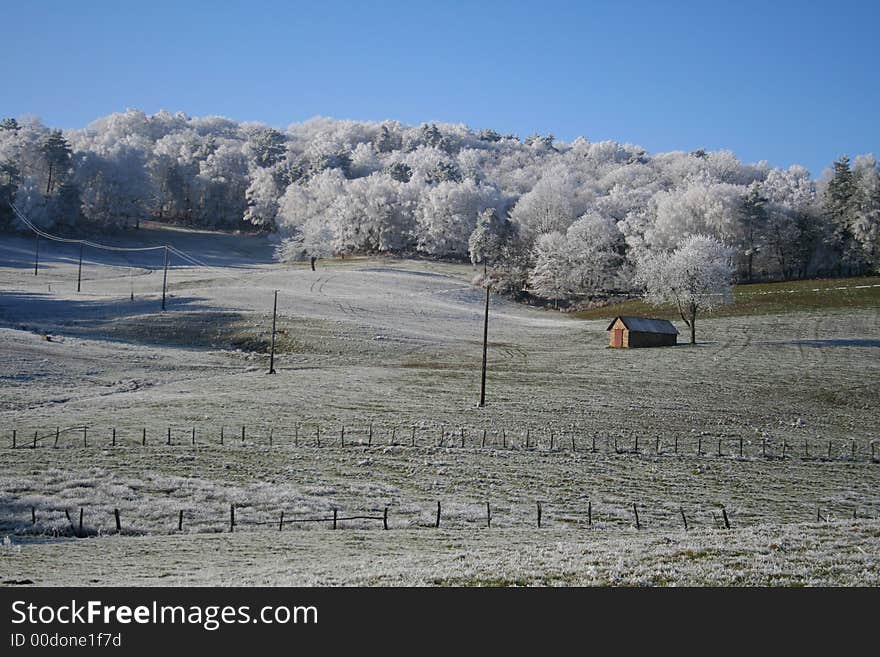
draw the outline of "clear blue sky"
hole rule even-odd
[[[0,116],[34,114],[56,127],[80,127],[99,116],[133,107],[152,113],[160,109],[259,121],[280,127],[318,115],[365,120],[395,119],[414,124],[435,119],[526,136],[539,131],[568,141],[581,134],[592,141],[611,139],[639,144],[653,152],[701,147],[733,150],[745,161],[767,160],[775,166],[803,163],[817,176],[840,154],[880,153],[880,1],[774,1],[634,2],[439,2],[334,2],[330,0],[303,2],[162,2],[27,2],[4,2],[0,94]]]

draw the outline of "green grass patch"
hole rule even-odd
[[[856,277],[858,278],[816,279],[771,283],[761,283],[737,285],[734,290],[734,304],[722,307],[710,313],[703,313],[702,317],[731,317],[776,314],[810,311],[880,308],[880,277]],[[655,307],[638,300],[629,301],[572,313],[573,317],[587,320],[610,319],[617,315],[648,316],[669,319],[680,319],[677,310],[672,307]]]

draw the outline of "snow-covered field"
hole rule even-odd
[[[43,584],[210,583],[222,584],[703,583],[877,584],[880,553],[880,464],[870,460],[880,394],[880,304],[855,311],[714,319],[698,323],[699,346],[627,351],[607,350],[606,325],[492,299],[487,407],[477,408],[483,294],[470,285],[470,266],[383,259],[318,262],[318,269],[272,264],[271,245],[261,238],[197,233],[149,226],[120,244],[172,244],[212,267],[173,266],[169,271],[168,312],[160,313],[161,255],[86,254],[81,294],[76,292],[77,247],[41,244],[41,270],[33,276],[33,240],[0,237],[0,539],[0,580]],[[281,510],[288,518],[381,514],[388,506],[390,530],[375,521],[349,521],[335,534],[326,523],[277,526]],[[266,375],[273,294],[278,289],[278,374]],[[81,506],[87,539],[45,538],[69,533]],[[226,535],[230,503],[236,503],[236,533]],[[113,509],[120,509],[124,536],[115,536]],[[443,506],[441,529],[433,528],[437,501]],[[642,531],[634,530],[633,502],[637,503]],[[543,528],[535,527],[538,501],[543,505]],[[492,528],[486,528],[486,501],[492,505]],[[723,530],[722,505],[732,526]],[[20,448],[10,449],[13,428]],[[684,533],[681,508],[691,527]]]

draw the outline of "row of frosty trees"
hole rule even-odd
[[[639,288],[638,270],[654,256],[671,252],[693,235],[709,236],[728,247],[738,281],[868,273],[880,269],[880,172],[872,155],[840,159],[817,182],[803,167],[772,168],[765,163],[743,164],[730,152],[671,152],[651,155],[635,145],[577,139],[569,144],[539,134],[522,140],[490,130],[474,131],[462,125],[340,121],[320,118],[289,126],[285,131],[218,117],[197,118],[165,112],[149,115],[133,110],[104,117],[81,130],[53,131],[32,118],[0,121],[0,229],[20,229],[6,201],[11,201],[40,226],[61,231],[89,230],[91,235],[151,218],[203,227],[228,228],[256,227],[276,235],[281,260],[340,254],[399,253],[490,262],[492,282],[499,291],[567,304]]]

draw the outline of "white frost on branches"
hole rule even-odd
[[[670,252],[653,253],[644,257],[637,265],[636,281],[645,288],[645,301],[655,305],[674,305],[682,319],[690,329],[691,343],[695,344],[695,322],[699,312],[709,311],[723,305],[732,303],[733,268],[731,263],[732,251],[716,238],[703,235],[694,235],[684,240],[679,247]]]

